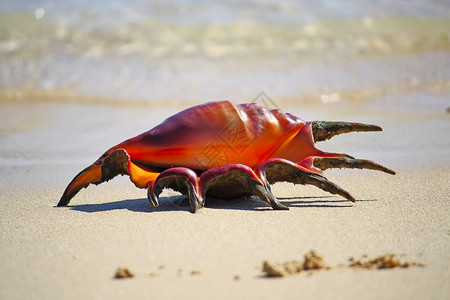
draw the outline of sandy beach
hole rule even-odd
[[[449,148],[449,115],[440,101],[436,107],[421,108],[413,103],[404,109],[390,109],[389,113],[374,109],[370,111],[353,103],[341,104],[329,108],[322,105],[281,103],[283,109],[309,119],[340,119],[376,123],[385,129],[381,133],[356,133],[340,136],[317,145],[320,149],[346,152],[358,157],[372,159],[397,171],[395,176],[371,171],[349,170],[328,170],[324,175],[352,193],[358,199],[354,204],[342,198],[326,194],[316,188],[280,183],[273,187],[274,194],[291,210],[274,211],[256,198],[228,201],[210,201],[197,214],[191,214],[174,193],[166,190],[160,208],[152,208],[148,202],[145,190],[136,189],[126,177],[117,178],[107,183],[82,190],[66,209],[55,207],[65,187],[75,174],[92,162],[110,146],[154,126],[184,106],[139,106],[135,107],[45,102],[34,104],[2,103],[0,107],[1,122],[0,259],[0,299],[143,299],[274,299],[447,299],[450,294]],[[303,273],[283,278],[267,278],[262,271],[263,260],[282,262],[301,259],[311,248],[321,254],[332,269]],[[396,253],[400,260],[421,263],[425,266],[402,269],[364,270],[345,267],[350,257],[359,258],[366,254],[369,258]],[[127,267],[136,277],[122,280],[112,278],[119,267]]]
[[[13,1],[0,1],[0,299],[351,299],[450,299],[450,8],[448,0],[360,1],[329,0],[237,1],[146,0],[138,1]],[[214,100],[229,100],[235,103],[257,102],[263,106],[277,107],[307,121],[318,120],[362,122],[382,126],[383,132],[347,133],[317,144],[317,149],[372,160],[396,171],[396,176],[368,170],[325,170],[324,175],[356,197],[355,203],[313,187],[278,182],[271,189],[288,211],[274,211],[256,197],[223,201],[206,198],[206,206],[193,215],[178,193],[165,189],[158,208],[151,207],[145,189],[137,189],[127,177],[119,176],[108,182],[81,190],[66,207],[56,207],[68,183],[81,171],[111,147],[148,130],[185,108]],[[267,277],[263,269],[264,262],[271,264],[301,261],[311,249],[322,256],[329,268],[277,278]],[[353,261],[374,259],[391,254],[408,268],[370,269],[348,267]],[[118,269],[134,274],[133,278],[115,279]]]

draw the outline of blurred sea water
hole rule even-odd
[[[322,1],[199,1],[174,0],[134,1],[52,1],[0,0],[0,101],[36,100],[141,103],[183,103],[227,99],[239,102],[252,100],[262,91],[277,103],[306,101],[327,104],[346,101],[370,101],[386,94],[411,93],[432,93],[440,106],[447,105],[450,88],[450,2],[443,0],[386,1],[382,0],[347,1],[340,0]]]
[[[348,153],[357,157],[373,159],[396,170],[407,167],[448,166],[450,121],[450,2],[442,0],[389,1],[385,0],[275,1],[198,1],[175,0],[131,1],[118,0],[106,1],[54,1],[0,0],[0,165],[4,175],[4,186],[22,187],[25,177],[40,184],[43,179],[51,186],[58,181],[65,185],[77,171],[102,153],[108,147],[151,128],[182,108],[208,101],[227,99],[237,102],[266,102],[307,120],[345,120],[378,124],[386,130],[382,134],[344,135],[320,145],[321,150]],[[55,168],[55,164],[73,167],[69,173],[67,168]]]

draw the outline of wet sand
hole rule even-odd
[[[276,184],[272,189],[290,211],[274,211],[256,198],[228,201],[210,201],[197,214],[191,214],[174,193],[166,192],[159,208],[152,208],[148,202],[145,190],[136,189],[126,177],[120,177],[99,186],[91,186],[78,194],[67,208],[55,207],[65,187],[75,174],[96,159],[109,147],[156,125],[183,107],[142,106],[132,107],[66,103],[14,104],[2,103],[0,107],[1,126],[0,179],[0,299],[94,299],[139,298],[172,299],[177,298],[214,299],[297,299],[301,297],[313,299],[444,299],[450,296],[449,167],[449,115],[444,107],[421,107],[414,104],[399,109],[401,101],[388,100],[398,106],[391,107],[375,102],[372,107],[356,103],[341,103],[330,106],[307,104],[279,103],[282,108],[306,119],[338,119],[376,123],[385,129],[379,133],[357,133],[340,136],[318,145],[320,149],[348,153],[356,157],[372,159],[398,171],[395,176],[377,172],[354,170],[329,170],[324,175],[353,194],[357,200],[355,204],[312,187],[296,186],[286,183]],[[264,260],[279,261],[298,260],[312,248],[323,255],[326,263],[336,268],[277,279],[264,277],[262,266]],[[348,257],[375,256],[397,253],[401,260],[424,263],[424,267],[383,270],[357,270],[335,266],[347,263]],[[113,278],[118,267],[127,267],[135,274],[134,278],[117,280]]]

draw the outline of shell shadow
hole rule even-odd
[[[189,213],[189,205],[187,197],[179,196],[174,196],[170,197],[161,197],[159,207],[153,207],[149,202],[147,198],[130,199],[111,202],[90,204],[70,205],[67,207],[78,212],[94,213],[117,210],[128,210],[134,212],[155,213],[159,212],[182,211]],[[208,198],[206,202],[206,207],[209,209],[222,209],[245,210],[254,211],[268,209],[272,209],[257,198],[253,200],[251,196],[250,198],[247,198],[228,200]]]
[[[72,210],[89,213],[93,213],[110,211],[119,210],[127,210],[135,212],[151,212],[152,207],[149,203],[148,198],[140,198],[136,199],[130,199],[118,201],[102,203],[71,205],[67,206]]]
[[[119,210],[128,210],[133,212],[148,213],[179,211],[184,211],[189,213],[189,205],[186,197],[182,196],[172,196],[170,197],[160,197],[160,207],[153,207],[146,198],[129,199],[111,202],[90,204],[70,205],[68,207],[73,210],[88,213],[92,213]],[[353,203],[343,199],[338,199],[334,196],[321,196],[319,197],[282,197],[278,198],[283,204],[291,208],[339,208],[352,207]],[[252,197],[228,200],[212,198],[207,198],[205,203],[207,209],[219,209],[253,211],[260,211],[273,210],[256,196]],[[357,200],[357,202],[364,201],[378,201],[375,199],[371,200]]]
[[[283,204],[289,207],[294,207],[315,208],[321,207],[324,208],[338,208],[353,207],[355,203],[353,203],[348,200],[344,199],[334,196],[321,196],[319,197],[285,197],[287,198],[280,197],[277,199],[282,200]],[[365,199],[363,200],[356,200],[356,202],[379,201],[376,199]],[[334,200],[326,200],[330,198]],[[307,200],[311,198],[313,200]]]

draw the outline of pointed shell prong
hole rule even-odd
[[[311,121],[312,129],[312,133],[314,138],[314,142],[324,141],[329,139],[336,135],[343,134],[341,133],[357,132],[382,131],[382,128],[380,126],[368,124],[350,122],[332,121]]]
[[[357,159],[350,156],[346,156],[348,157],[336,158],[318,157],[314,158],[314,163],[313,161],[314,166],[324,171],[325,170],[331,168],[349,168],[368,169],[381,171],[395,176],[396,172],[382,165],[369,160],[361,159]]]
[[[305,185],[308,184],[313,185],[323,190],[332,194],[337,194],[355,203],[354,197],[336,184],[326,179],[324,176],[304,170],[298,165],[292,162],[280,159],[276,159],[265,166],[265,175],[269,183],[272,184],[276,182],[284,181],[291,182],[295,184],[301,184]]]

